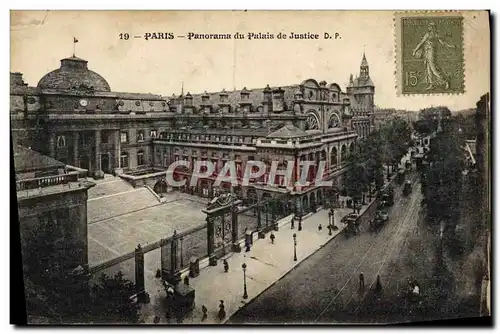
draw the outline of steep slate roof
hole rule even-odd
[[[296,138],[306,136],[308,136],[308,133],[300,129],[294,125],[288,123],[279,129],[267,135],[267,138]]]
[[[353,81],[353,86],[356,87],[374,86],[374,85],[370,77],[369,77],[365,80],[358,77]]]
[[[61,162],[32,150],[19,145],[15,145],[14,148],[14,155],[15,171],[16,173],[27,172],[52,169],[64,168],[65,164]]]
[[[263,92],[265,88],[258,88],[256,89],[245,89],[249,94],[248,100],[254,108],[260,107],[263,100]],[[210,96],[209,100],[207,104],[217,106],[220,102],[219,94],[222,92],[211,92],[213,93],[192,94],[193,100],[193,105],[198,106],[202,103],[202,96],[206,94],[206,95]],[[225,91],[228,95],[228,102],[233,108],[238,107],[241,100],[240,94],[242,90],[236,90],[234,91]],[[280,87],[284,92],[284,98],[285,102],[293,101],[295,92],[299,86],[297,85],[288,86]],[[271,87],[271,91],[276,89],[279,87]]]

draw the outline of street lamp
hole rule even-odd
[[[246,299],[248,298],[247,290],[246,279],[246,268],[247,266],[244,262],[242,265],[242,268],[244,276],[244,289],[243,298]]]
[[[329,236],[333,235],[332,234],[332,210],[330,210],[329,214],[328,212],[329,219],[329,223],[328,227],[329,231]]]
[[[297,245],[296,237],[296,233],[293,234],[294,244],[294,261],[297,261],[296,247]]]

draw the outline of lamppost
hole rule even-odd
[[[242,268],[244,276],[244,289],[243,298],[246,299],[248,298],[247,290],[246,279],[246,268],[247,266],[244,262],[242,265]]]
[[[332,227],[333,229],[332,223],[333,209],[331,209],[328,214],[329,216],[329,223],[328,227],[329,231],[329,236],[333,235],[332,234]]]
[[[294,261],[297,261],[296,247],[297,245],[296,237],[296,233],[293,234],[294,244]]]

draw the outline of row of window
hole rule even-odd
[[[171,134],[164,132],[160,133],[160,138],[169,140],[190,141],[196,142],[197,141],[215,141],[219,142],[219,141],[231,143],[249,143],[256,144],[256,138],[250,137],[239,136],[211,135],[201,135],[179,134]]]
[[[121,131],[120,134],[120,143],[128,143],[129,141],[129,132],[127,131]],[[145,139],[145,130],[137,130],[136,133],[136,138],[137,142],[143,142]],[[150,137],[153,138],[157,138],[157,133],[159,132],[155,129],[151,129],[153,130],[150,130]]]
[[[122,152],[120,158],[120,164],[121,168],[128,168],[130,164],[129,162],[130,158],[128,153],[126,152]],[[142,151],[138,151],[137,154],[137,165],[139,166],[143,166],[145,163],[144,152]]]

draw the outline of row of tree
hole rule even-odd
[[[366,137],[359,140],[356,144],[355,149],[349,152],[347,158],[347,162],[350,166],[346,173],[344,181],[347,195],[351,197],[356,201],[365,201],[364,192],[371,194],[373,189],[380,190],[384,183],[384,166],[391,167],[393,172],[402,157],[406,154],[411,143],[411,134],[412,130],[409,124],[403,118],[395,118],[377,130],[373,131]]]

